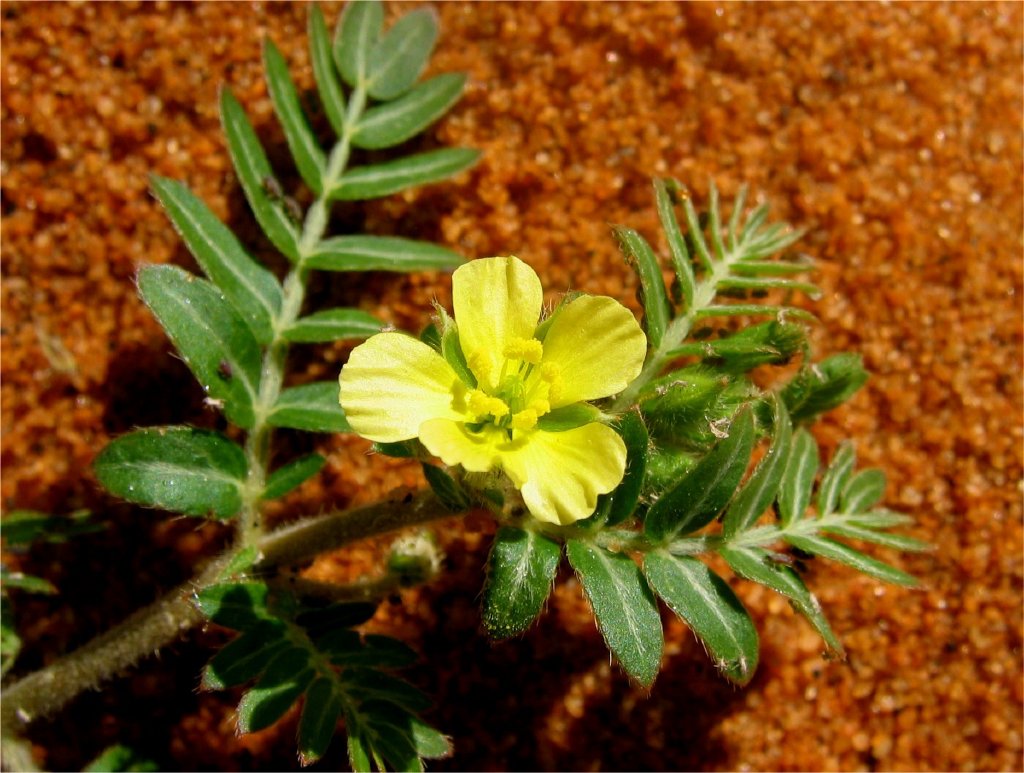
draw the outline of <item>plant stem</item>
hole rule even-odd
[[[263,534],[260,504],[267,478],[273,429],[266,421],[281,394],[289,345],[284,335],[300,315],[304,299],[309,272],[304,264],[324,237],[328,224],[331,192],[344,172],[350,153],[352,135],[366,104],[366,91],[361,87],[354,90],[345,116],[344,131],[330,152],[319,195],[307,212],[299,242],[299,257],[285,279],[281,309],[275,321],[275,333],[265,352],[261,369],[260,389],[254,407],[255,421],[245,444],[248,472],[239,526],[242,545],[255,545]]]
[[[152,605],[137,612],[115,627],[50,665],[25,677],[4,689],[0,725],[5,735],[14,734],[37,718],[53,714],[85,690],[95,688],[102,682],[177,639],[183,633],[204,619],[191,600],[196,592],[218,581],[222,572],[238,552],[233,549],[214,560],[196,577],[174,589]],[[325,551],[341,547],[364,538],[381,535],[401,528],[457,516],[428,491],[385,500],[363,507],[303,520],[265,536],[259,544],[263,558],[259,568],[306,561]]]

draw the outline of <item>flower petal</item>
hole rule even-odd
[[[543,298],[541,283],[533,269],[517,257],[497,257],[473,260],[459,267],[453,274],[453,306],[463,351],[474,374],[484,388],[492,389],[496,387],[504,357],[505,346],[514,339],[531,339],[539,319]]]
[[[592,423],[582,427],[562,432],[537,431],[516,441],[511,449],[502,452],[500,458],[503,469],[520,489],[527,506],[534,517],[550,523],[568,525],[591,515],[595,511],[598,495],[612,490],[622,479],[625,469],[626,451],[624,442],[614,430],[604,424]]]
[[[350,424],[359,435],[377,442],[395,442],[416,437],[421,424],[429,419],[444,418],[452,419],[465,418],[464,405],[465,387],[445,360],[428,345],[407,335],[395,332],[376,334],[354,349],[340,375],[340,402]]]
[[[582,296],[560,309],[552,321],[543,341],[543,363],[554,363],[558,366],[559,382],[550,402],[552,408],[613,395],[621,391],[640,374],[648,344],[645,335],[631,312],[612,298],[601,296]]]
[[[498,454],[498,445],[505,434],[499,430],[487,429],[477,433],[468,431],[463,422],[444,419],[434,419],[424,423],[419,430],[420,439],[429,451],[450,466],[461,465],[469,472],[487,472],[495,467]]]

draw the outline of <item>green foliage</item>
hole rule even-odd
[[[327,461],[323,456],[314,453],[300,457],[275,470],[268,478],[262,496],[266,500],[274,499],[285,495],[319,472]]]
[[[318,195],[323,191],[326,172],[326,159],[302,110],[298,94],[289,73],[284,58],[271,40],[267,39],[264,44],[264,62],[267,85],[277,117],[283,129],[288,146],[302,179],[311,190]]]
[[[590,603],[607,646],[630,676],[643,686],[651,686],[659,670],[663,647],[663,631],[656,603],[638,567],[629,557],[579,540],[569,539],[566,544],[568,559],[578,576]]]
[[[337,308],[314,313],[296,320],[283,334],[284,339],[293,343],[319,343],[345,339],[363,339],[378,333],[385,326],[381,321],[366,313],[356,309]]]
[[[350,432],[351,428],[338,401],[338,387],[334,381],[322,381],[285,389],[280,394],[267,418],[267,423],[271,426],[297,429],[313,432]]]
[[[398,99],[367,110],[354,132],[352,140],[354,146],[369,149],[381,149],[397,145],[416,135],[420,134],[447,112],[460,97],[466,83],[466,76],[461,73],[446,73],[420,84]]]
[[[482,620],[489,634],[499,640],[522,634],[540,613],[549,594],[561,557],[561,544],[537,532],[509,526],[500,528],[495,537],[488,562],[487,580],[484,589]]]
[[[101,531],[106,528],[106,524],[94,521],[90,510],[79,510],[63,516],[55,516],[31,510],[9,510],[0,521],[0,533],[8,548],[24,547],[36,542],[63,543],[72,538]]]
[[[155,761],[148,759],[129,747],[121,744],[117,744],[108,747],[91,762],[83,768],[83,773],[121,773],[159,771],[160,767]]]
[[[260,582],[249,581],[208,586],[197,594],[196,604],[211,621],[238,630],[241,634],[214,656],[204,671],[202,684],[205,689],[221,689],[253,683],[243,694],[238,709],[238,728],[241,733],[255,732],[277,722],[301,698],[303,704],[299,721],[298,744],[302,764],[312,764],[326,752],[339,721],[344,718],[351,748],[357,746],[350,762],[355,770],[369,770],[362,757],[399,770],[422,769],[422,759],[448,755],[450,751],[447,740],[415,715],[429,706],[428,698],[408,683],[387,671],[410,664],[416,656],[402,644],[386,637],[361,635],[352,628],[365,622],[375,611],[374,604],[311,604]]]
[[[188,515],[207,516],[219,519],[229,518],[240,511],[248,464],[242,449],[220,434],[188,427],[164,427],[137,431],[113,440],[99,455],[93,465],[100,482],[108,491],[129,501]]]
[[[445,471],[434,465],[423,463],[422,467],[425,478],[436,496],[447,507],[454,512],[462,512],[469,508],[471,501],[465,490]]]
[[[821,414],[838,406],[850,399],[864,385],[868,377],[859,355],[847,353],[830,356],[822,361],[804,368],[781,392],[794,422],[805,423],[813,421]]]
[[[605,525],[611,527],[627,521],[635,512],[639,503],[647,469],[647,462],[649,454],[649,435],[643,420],[637,412],[629,412],[619,423],[619,431],[626,445],[627,457],[625,472],[622,482],[609,497]]]
[[[453,148],[423,152],[393,161],[360,167],[344,174],[328,192],[329,198],[333,201],[365,200],[389,195],[411,187],[429,184],[451,177],[475,165],[479,157],[479,151],[462,148]]]
[[[639,233],[630,228],[618,227],[615,231],[623,252],[638,274],[641,287],[640,299],[645,312],[644,320],[646,332],[650,346],[655,348],[659,347],[665,334],[669,319],[669,304],[660,267],[652,249]]]
[[[396,237],[364,236],[339,236],[324,240],[311,254],[307,262],[310,267],[330,271],[394,271],[401,272],[431,270],[449,270],[455,268],[464,261],[461,257],[448,249],[426,242]]]
[[[746,373],[758,366],[768,364],[785,364],[796,354],[805,350],[807,346],[806,334],[802,326],[775,320],[744,328],[733,334],[710,341],[693,342],[677,348],[670,353],[671,357],[693,355],[701,357],[707,365],[729,374]]]
[[[654,590],[690,627],[701,640],[718,669],[730,680],[742,685],[752,678],[758,662],[758,639],[756,630],[745,608],[727,584],[707,566],[695,558],[671,555],[663,550],[649,552],[644,559],[644,574]]]

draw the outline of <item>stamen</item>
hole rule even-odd
[[[513,415],[511,422],[512,428],[518,430],[527,430],[531,429],[537,424],[538,416],[536,411],[531,408],[528,408]]]
[[[547,414],[551,409],[550,404],[546,399],[538,398],[531,401],[528,408],[531,409],[536,413],[538,417]]]
[[[467,403],[470,411],[478,416],[492,415],[497,418],[505,417],[509,412],[509,409],[505,402],[499,398],[493,397],[478,389],[474,389],[469,394]]]
[[[467,363],[470,369],[479,381],[488,381],[492,371],[492,363],[490,358],[485,350],[479,349],[472,352],[467,359]]]
[[[543,354],[543,347],[540,341],[533,339],[513,338],[504,347],[503,354],[506,359],[520,360],[532,364],[536,364],[541,361]]]
[[[540,371],[541,378],[549,383],[557,380],[560,375],[560,366],[554,362],[546,362],[541,366]]]

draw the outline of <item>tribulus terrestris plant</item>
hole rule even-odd
[[[438,33],[430,10],[413,10],[385,31],[381,4],[364,0],[346,5],[332,41],[319,8],[309,7],[309,43],[320,105],[337,139],[325,150],[312,130],[282,55],[269,39],[263,52],[268,88],[296,168],[313,197],[305,211],[284,191],[243,108],[224,87],[220,113],[237,177],[260,229],[290,263],[283,279],[256,262],[236,236],[180,182],[154,176],[151,187],[206,276],[202,279],[174,266],[145,266],[138,273],[139,292],[209,397],[245,440],[186,426],[145,428],[118,438],[97,456],[94,473],[108,492],[140,505],[237,525],[232,548],[200,569],[194,580],[78,651],[4,687],[4,762],[15,768],[33,764],[18,736],[24,727],[205,620],[238,632],[209,662],[200,678],[203,689],[243,688],[236,721],[242,734],[268,727],[299,703],[298,754],[303,765],[318,760],[341,728],[353,770],[422,770],[425,760],[453,753],[446,735],[421,717],[431,700],[395,673],[417,656],[399,640],[360,632],[383,595],[436,576],[440,558],[427,532],[405,532],[381,572],[346,587],[305,579],[297,569],[317,555],[362,539],[475,510],[488,512],[498,524],[482,596],[482,624],[495,639],[521,635],[542,612],[564,554],[578,577],[610,652],[635,682],[653,684],[664,648],[659,598],[694,631],[723,677],[742,686],[758,665],[758,634],[738,597],[702,557],[719,555],[735,574],[781,593],[819,632],[827,650],[842,658],[842,643],[802,578],[794,556],[830,558],[883,581],[912,586],[914,578],[843,543],[843,537],[911,551],[925,545],[889,531],[908,517],[878,507],[886,481],[880,470],[856,470],[853,446],[843,444],[824,467],[808,425],[855,394],[867,377],[856,354],[813,358],[805,327],[813,315],[787,303],[794,293],[815,294],[811,260],[790,253],[801,233],[769,219],[766,203],[748,211],[744,193],[723,208],[713,184],[703,211],[678,181],[655,180],[654,201],[670,252],[665,264],[640,233],[622,225],[614,233],[641,286],[642,324],[617,300],[573,291],[545,310],[540,280],[526,261],[511,256],[468,260],[431,242],[327,231],[332,203],[376,198],[448,178],[474,165],[479,152],[462,147],[405,155],[401,145],[436,122],[460,97],[466,76],[450,72],[419,82]],[[318,473],[326,459],[311,453],[270,468],[275,428],[324,433],[353,432],[374,442],[377,454],[419,459],[430,489],[358,509],[304,518],[270,531],[261,520],[264,506]],[[433,324],[413,336],[353,308],[306,309],[305,293],[320,271],[415,271],[452,269],[453,311],[437,306]],[[291,346],[363,338],[335,380],[284,388]],[[38,540],[63,540],[102,526],[83,513],[67,519],[20,512],[5,517],[3,536],[9,549]],[[46,580],[4,572],[3,671],[15,666],[19,643],[7,592],[53,592]],[[114,748],[96,764],[114,770],[138,763],[125,748]],[[767,389],[753,372],[797,362]],[[395,149],[390,160],[356,164],[358,151]]]

